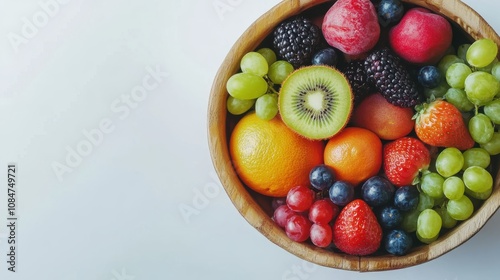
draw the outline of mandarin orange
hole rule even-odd
[[[335,173],[336,179],[346,181],[356,186],[367,179],[379,173],[382,162],[382,143],[379,137],[374,133],[367,129],[356,127],[347,127],[339,133],[330,138],[325,148],[324,159],[324,163],[334,169]]]

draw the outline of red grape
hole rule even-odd
[[[296,212],[302,212],[308,210],[311,206],[314,201],[315,194],[311,189],[305,186],[297,186],[289,190],[287,195],[286,202],[290,209]]]
[[[334,218],[339,214],[340,210],[338,206],[333,203],[330,199],[326,198],[327,199],[316,200],[311,206],[309,212],[309,218],[311,222],[319,224],[327,224]]]
[[[281,205],[275,210],[273,215],[273,219],[281,228],[285,228],[287,221],[291,216],[292,216],[297,214],[291,210],[287,205]]]
[[[300,214],[296,214],[289,218],[287,222],[285,227],[285,231],[288,237],[292,240],[298,242],[302,242],[308,239],[310,234],[310,231],[312,223],[308,219],[308,218]]]
[[[327,247],[331,244],[333,236],[332,229],[332,227],[328,224],[313,224],[310,229],[310,236],[312,243],[318,247],[323,248]]]
[[[281,197],[277,198],[273,198],[272,201],[272,206],[273,210],[275,210],[280,206],[286,204],[286,198],[284,197]]]

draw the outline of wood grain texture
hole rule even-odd
[[[321,249],[306,243],[299,243],[291,241],[281,229],[277,227],[270,217],[269,208],[270,201],[255,195],[242,184],[238,177],[237,171],[233,167],[229,153],[227,140],[228,136],[226,105],[227,93],[225,87],[226,82],[230,76],[238,71],[240,58],[246,53],[255,49],[277,24],[291,16],[328,1],[324,0],[285,0],[274,7],[268,12],[255,21],[236,42],[224,60],[214,80],[210,95],[208,109],[208,140],[212,161],[223,186],[227,194],[240,214],[254,227],[272,242],[291,253],[303,259],[323,266],[341,269],[359,271],[375,271],[397,269],[416,265],[436,258],[452,250],[470,238],[481,229],[488,220],[497,210],[500,204],[500,172],[497,172],[492,196],[478,209],[472,217],[444,235],[432,244],[415,248],[408,255],[400,257],[389,255],[382,255],[362,257],[353,256]],[[432,10],[445,16],[466,31],[473,39],[491,38],[500,46],[500,38],[492,28],[471,8],[459,1],[451,0],[408,0],[404,2],[418,5]]]

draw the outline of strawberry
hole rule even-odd
[[[347,254],[362,256],[371,254],[378,250],[380,246],[382,237],[382,230],[373,211],[366,202],[360,199],[356,199],[345,206],[335,221],[333,228],[333,242],[336,247]]]
[[[455,106],[441,99],[437,99],[427,104],[423,104],[421,109],[416,116],[415,131],[419,139],[425,143],[432,146],[443,147],[454,147],[460,150],[465,150],[473,147],[474,143],[460,112]]]
[[[423,142],[416,138],[410,137],[403,137],[386,144],[383,149],[383,166],[387,179],[393,184],[397,186],[412,185],[417,183],[419,172],[427,169],[431,160],[431,156],[429,151]]]

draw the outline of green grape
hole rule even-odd
[[[227,100],[227,109],[231,114],[236,115],[240,115],[246,112],[254,105],[255,101],[255,99],[251,99],[245,100],[235,98],[231,96],[229,96]]]
[[[498,62],[498,58],[495,57],[495,58],[491,63],[484,67],[476,68],[476,71],[481,71],[491,73],[492,70],[494,65]]]
[[[441,217],[435,210],[431,209],[426,209],[420,213],[417,222],[417,233],[422,237],[426,239],[432,239],[438,235],[442,227],[442,221]]]
[[[474,141],[480,144],[484,144],[490,141],[493,136],[494,131],[494,127],[489,117],[481,113],[479,113],[471,118],[468,123],[468,127],[470,134]]]
[[[416,235],[417,239],[421,242],[425,244],[430,244],[438,239],[439,235],[439,234],[432,238],[423,238],[418,232],[417,230]]]
[[[419,195],[419,201],[417,205],[416,210],[420,212],[426,209],[431,209],[434,205],[435,202],[433,198],[422,192]]]
[[[483,107],[484,113],[484,114],[490,118],[492,122],[498,125],[500,124],[500,99],[496,99],[488,103]]]
[[[495,62],[492,67],[491,71],[490,71],[493,76],[498,80],[500,80],[500,62]]]
[[[461,178],[460,178],[456,176],[453,176],[446,179],[443,184],[443,192],[446,198],[451,199],[458,199],[464,194],[465,190],[465,186]]]
[[[472,110],[474,108],[474,104],[473,104],[469,101],[465,92],[463,89],[451,88],[449,88],[444,96],[445,99],[459,109],[460,111],[465,112]]]
[[[440,60],[438,64],[438,68],[441,72],[442,73],[446,73],[448,69],[452,64],[457,63],[465,63],[465,61],[457,56],[452,54],[447,54],[449,55],[446,55]]]
[[[466,55],[467,51],[471,45],[472,44],[462,44],[458,46],[457,51],[457,56],[461,59],[466,62]]]
[[[491,63],[497,55],[498,51],[498,47],[494,41],[490,39],[485,38],[474,41],[468,49],[466,55],[466,59],[469,65],[476,67],[484,67]]]
[[[450,45],[446,50],[444,53],[444,55],[452,54],[455,55],[457,54],[457,50],[456,50],[454,45]]]
[[[434,172],[430,172],[422,176],[421,181],[421,190],[430,197],[434,199],[439,199],[443,197],[444,196],[442,187],[444,182],[444,178],[439,174]]]
[[[275,52],[272,49],[268,48],[261,48],[256,51],[261,54],[266,60],[268,65],[272,65],[277,59]]]
[[[286,61],[282,60],[279,60],[270,65],[268,76],[271,81],[275,84],[281,84],[288,76],[290,74],[294,71],[294,69],[293,65]]]
[[[464,183],[467,188],[475,192],[481,193],[487,191],[493,187],[493,179],[491,174],[485,169],[481,167],[477,166],[471,166],[465,170],[462,177]]]
[[[450,216],[445,207],[440,207],[435,209],[436,211],[440,216],[442,220],[442,227],[445,228],[450,229],[456,226],[457,222],[458,221],[454,219]]]
[[[410,211],[403,214],[403,218],[400,227],[407,232],[415,232],[417,229],[417,220],[419,215],[421,211],[417,210],[419,209],[415,209]]]
[[[467,188],[465,188],[465,194],[469,196],[470,197],[481,200],[485,200],[490,197],[491,194],[493,190],[493,188],[489,189],[488,191],[482,192],[475,192]]]
[[[472,71],[469,66],[468,66],[464,63],[455,63],[451,65],[450,65],[445,75],[447,83],[452,87],[455,88],[463,89],[465,85],[466,78],[472,73]]]
[[[260,118],[266,120],[270,120],[272,119],[277,115],[278,111],[278,98],[277,94],[266,94],[256,99],[255,107],[256,115]]]
[[[474,207],[472,201],[465,195],[462,196],[462,197],[456,200],[449,200],[446,206],[447,211],[450,216],[454,219],[458,221],[462,221],[468,219],[472,214],[474,210]]]
[[[268,73],[268,68],[269,66],[265,57],[259,53],[257,52],[247,52],[243,57],[240,62],[240,67],[242,71],[242,72],[247,73],[253,74],[262,77]]]
[[[463,168],[464,160],[462,152],[456,148],[452,147],[448,147],[441,151],[436,159],[435,165],[437,171],[441,176],[445,177],[449,177],[457,173]]]
[[[231,76],[228,80],[226,86],[228,93],[235,98],[242,99],[255,99],[261,96],[267,92],[268,88],[268,84],[264,78],[253,74],[247,73],[238,73]]]
[[[435,98],[440,98],[444,96],[450,87],[447,82],[443,79],[439,84],[439,85],[433,88],[429,88],[425,87],[424,90],[424,94],[426,97],[427,98],[431,98],[432,95]]]
[[[480,106],[484,105],[492,100],[497,93],[500,89],[500,82],[492,75],[488,73],[479,71],[478,72],[474,72],[467,76],[465,80],[465,91],[469,100],[474,104]]]
[[[474,166],[479,166],[483,168],[487,168],[489,166],[491,159],[490,155],[486,150],[482,148],[474,147],[463,152],[464,160],[464,164],[462,168],[463,172],[464,171],[469,167]]]
[[[494,132],[492,139],[488,142],[483,144],[480,144],[480,147],[487,151],[490,155],[496,155],[500,154],[500,132]]]
[[[434,199],[434,206],[436,206],[443,205],[447,200],[447,199],[444,195],[440,198],[436,199]]]

